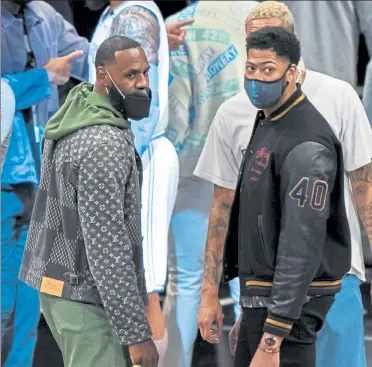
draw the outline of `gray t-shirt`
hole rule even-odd
[[[348,82],[355,88],[357,85],[357,70],[359,39],[360,33],[364,34],[367,47],[371,56],[372,54],[372,1],[364,0],[358,1],[344,0],[342,1],[283,1],[290,9],[294,17],[295,27],[295,31],[301,42],[301,52],[306,66],[310,69]]]

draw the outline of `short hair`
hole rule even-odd
[[[294,33],[290,32],[286,29],[282,27],[265,27],[261,29],[254,32],[249,36],[247,38],[246,42],[246,46],[247,54],[250,49],[266,50],[270,50],[274,52],[279,56],[288,58],[292,64],[298,64],[301,56],[301,49],[300,42]]]
[[[95,63],[95,67],[103,66],[106,62],[115,63],[115,53],[119,51],[131,49],[141,47],[139,43],[134,40],[124,36],[114,36],[105,40],[99,47],[96,54]]]
[[[287,5],[278,1],[265,1],[254,7],[245,20],[245,24],[248,24],[251,20],[262,19],[268,19],[277,18],[281,20],[283,26],[293,32],[294,32],[294,19],[292,14],[290,10]]]

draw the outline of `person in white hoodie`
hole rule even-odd
[[[156,4],[152,1],[110,1],[110,6],[105,9],[99,21],[90,44],[90,51],[88,59],[90,68],[89,79],[91,83],[95,82],[94,62],[97,49],[107,38],[117,35],[125,36],[137,41],[145,51],[150,66],[149,75],[150,88],[152,92],[152,100],[149,117],[141,120],[131,122],[131,129],[134,135],[136,148],[141,157],[143,165],[142,206],[142,227],[146,284],[149,295],[149,305],[147,314],[153,333],[154,342],[163,340],[162,347],[159,347],[160,363],[164,352],[167,336],[164,317],[160,306],[159,295],[164,289],[167,271],[168,230],[178,187],[178,158],[172,143],[163,135],[168,124],[168,89],[169,67],[169,54],[167,34],[162,15]],[[128,73],[127,78],[136,78],[136,71]]]

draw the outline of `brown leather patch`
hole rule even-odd
[[[43,277],[40,289],[40,292],[58,297],[61,297],[63,292],[64,282],[62,281],[46,277]]]

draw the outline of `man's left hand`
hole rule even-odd
[[[263,351],[262,351],[259,347],[256,352],[252,361],[251,362],[249,367],[279,367],[280,365],[280,353],[270,353]]]
[[[149,305],[146,307],[145,312],[152,331],[152,339],[155,341],[161,340],[164,338],[165,334],[166,325],[164,316],[160,304],[159,295],[157,292],[148,294],[149,301]]]

